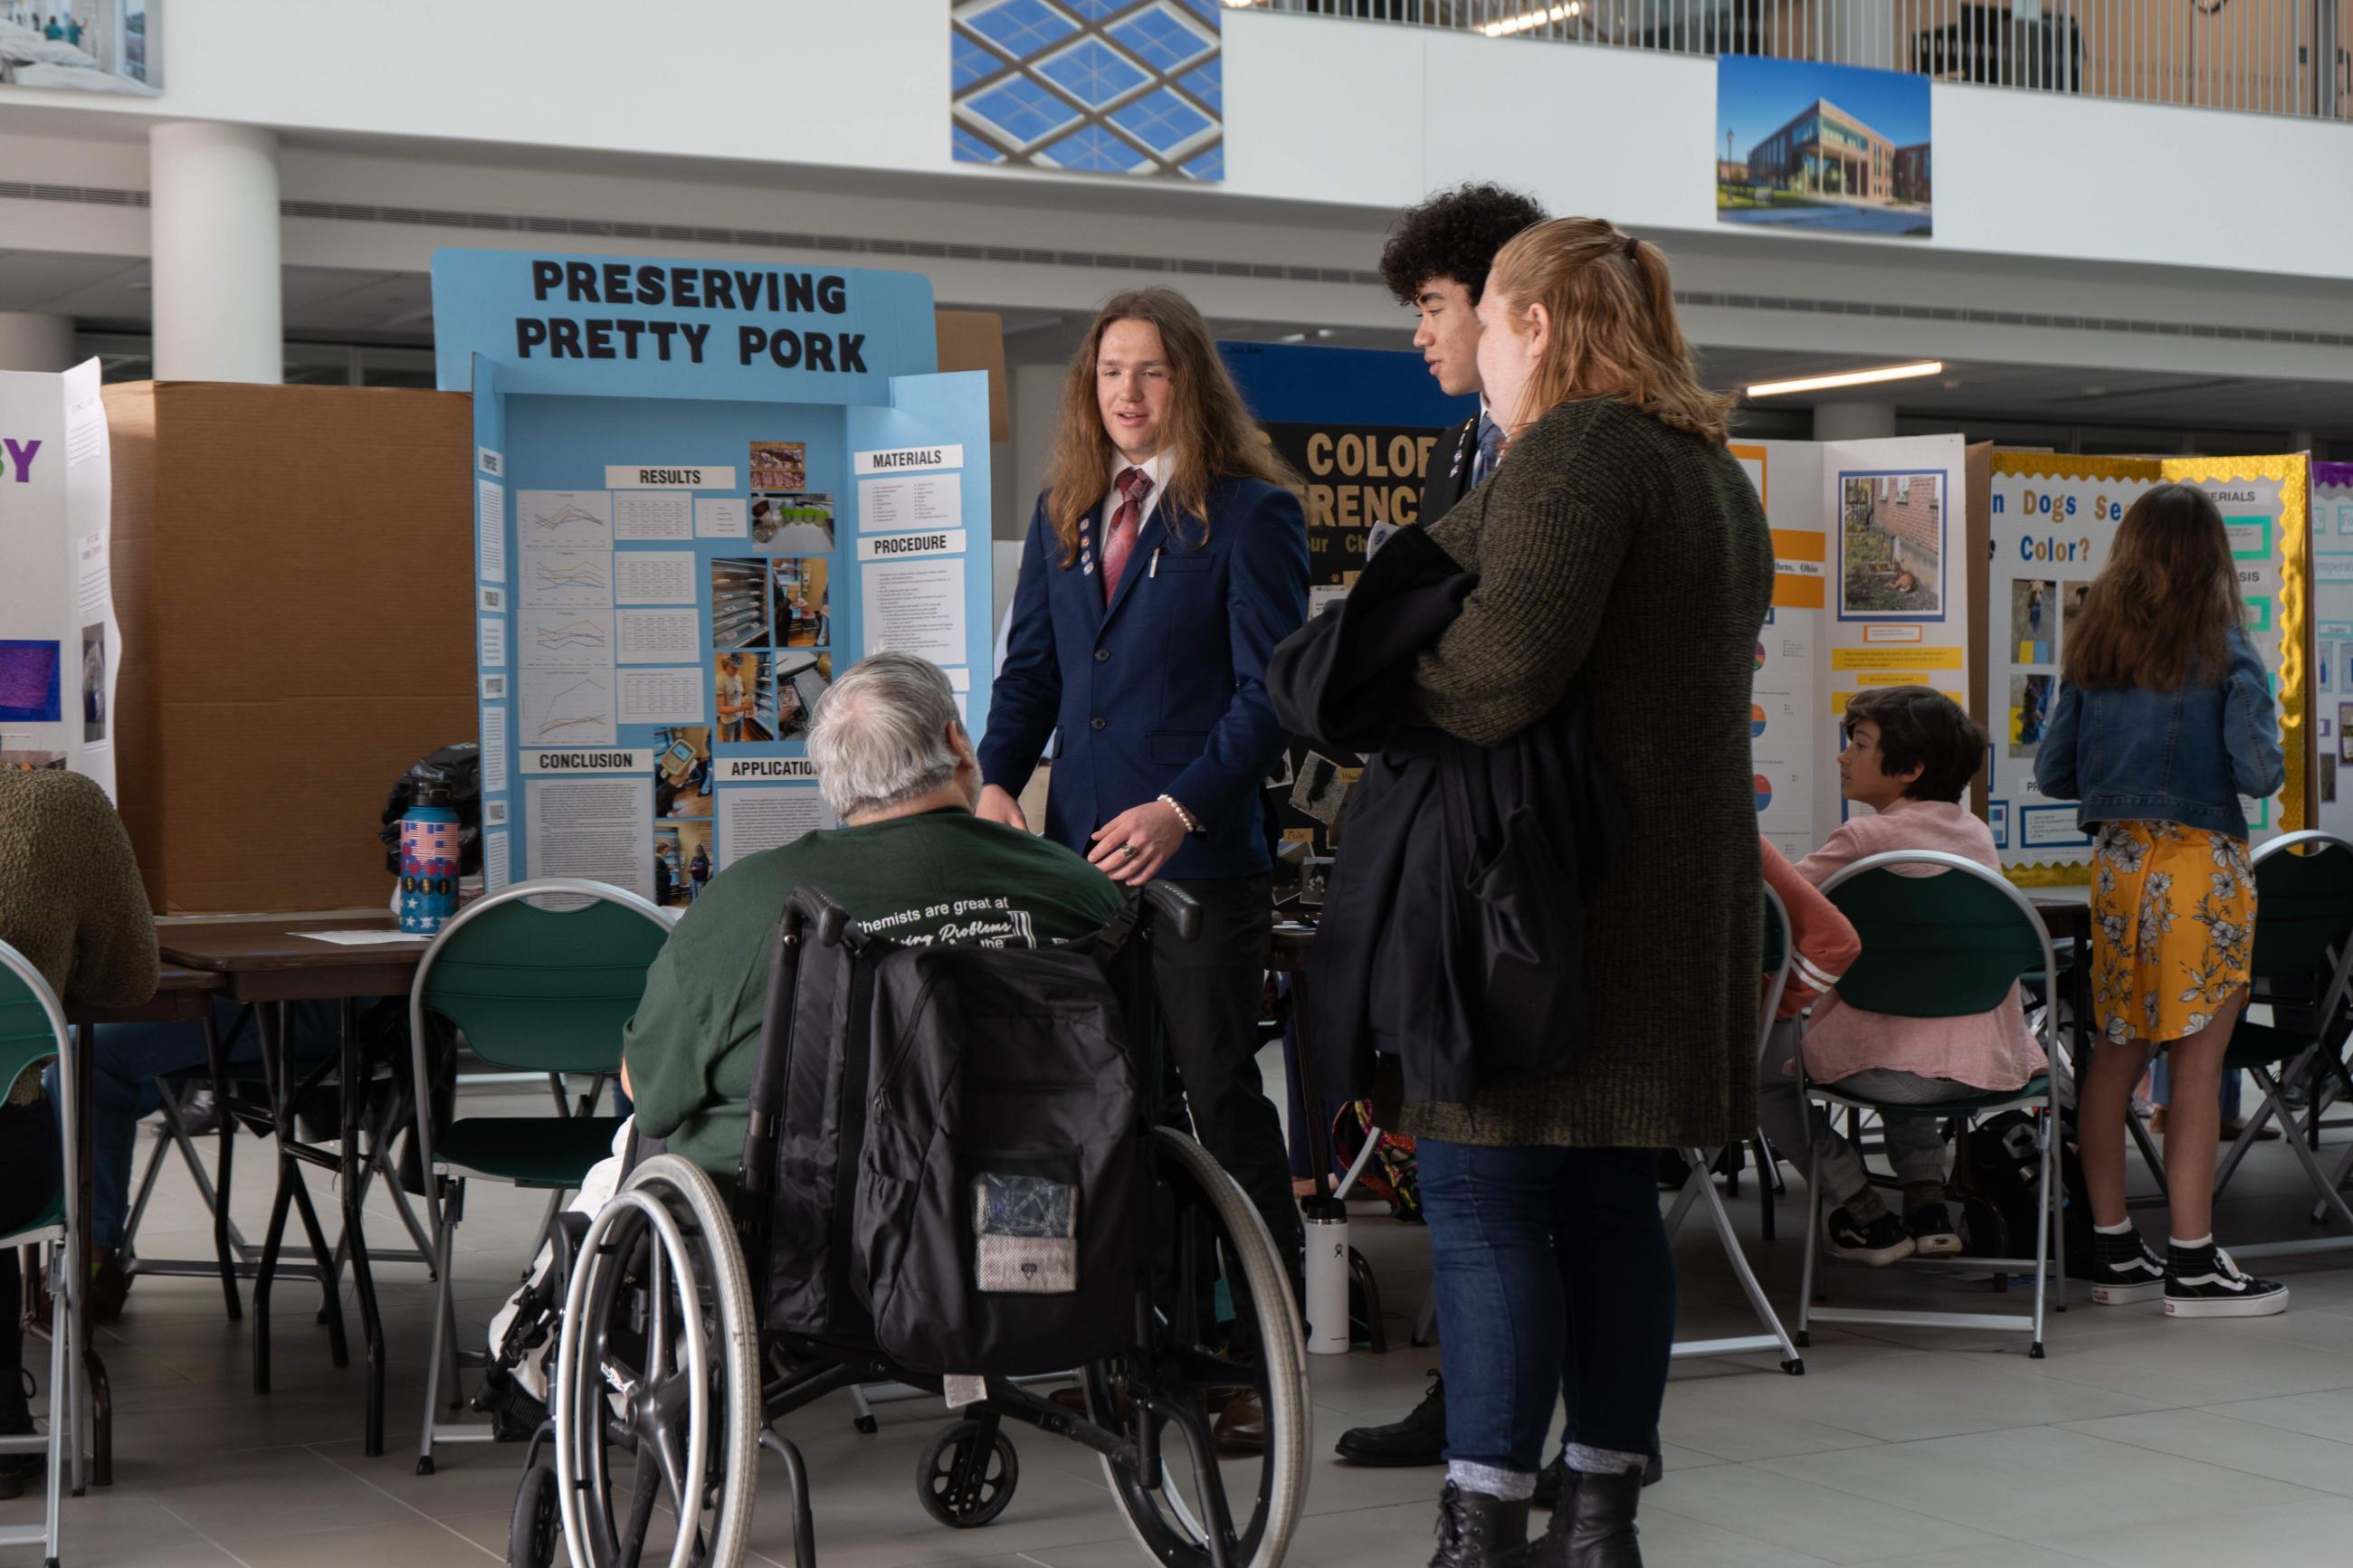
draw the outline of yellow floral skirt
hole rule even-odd
[[[2227,835],[2161,821],[2118,821],[2103,825],[2094,842],[2092,902],[2094,931],[2093,1000],[2103,1038],[2119,1043],[2137,1039],[2160,1043],[2182,1038],[2205,1027],[2217,1009],[2249,983],[2256,898],[2247,845]]]

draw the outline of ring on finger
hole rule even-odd
[[[1123,858],[1133,858],[1140,852],[1135,845],[1131,844],[1123,847],[1122,852]]]

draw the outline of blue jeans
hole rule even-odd
[[[120,1249],[124,1244],[138,1124],[162,1103],[153,1080],[158,1077],[205,1067],[204,1034],[195,1021],[101,1025],[97,1030],[91,1071],[93,1092],[90,1110],[92,1187],[90,1235],[93,1246]],[[337,1024],[334,1003],[299,1003],[290,1007],[290,1032],[297,1060],[335,1048]],[[227,1053],[232,1064],[258,1065],[260,1059],[259,1027],[249,1023]],[[226,1039],[239,1010],[236,1004],[217,997],[214,1004],[214,1025]],[[52,1106],[61,1105],[55,1063],[44,1076]]]
[[[1663,1398],[1675,1319],[1674,1269],[1656,1194],[1656,1151],[1475,1146],[1423,1138],[1417,1142],[1421,1195],[1432,1242],[1448,1417],[1446,1458],[1524,1474],[1538,1471],[1556,1390],[1566,1400],[1567,1443],[1635,1456],[1651,1451]]]

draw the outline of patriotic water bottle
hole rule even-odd
[[[402,816],[400,830],[399,920],[404,933],[433,935],[457,910],[459,867],[459,818],[445,785],[430,783],[420,789],[417,802]]]

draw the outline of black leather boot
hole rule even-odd
[[[1335,1444],[1335,1452],[1344,1459],[1361,1465],[1389,1467],[1437,1465],[1443,1462],[1446,1436],[1443,1377],[1432,1371],[1430,1390],[1419,1404],[1401,1420],[1388,1425],[1354,1427],[1344,1432]]]
[[[1530,1568],[1642,1568],[1635,1517],[1643,1479],[1641,1472],[1602,1475],[1568,1471],[1546,1533],[1529,1556]]]
[[[1531,1562],[1527,1531],[1530,1505],[1526,1500],[1506,1501],[1484,1494],[1464,1491],[1450,1481],[1442,1489],[1438,1526],[1439,1546],[1430,1568],[1525,1568]]]

